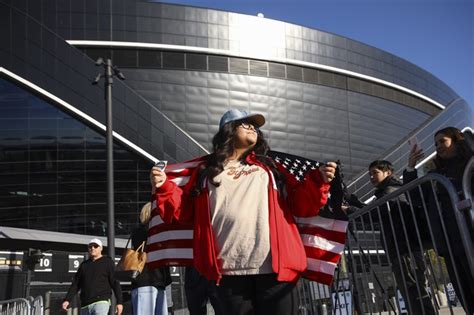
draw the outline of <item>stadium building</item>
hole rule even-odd
[[[468,104],[443,82],[426,71],[392,54],[354,40],[318,30],[267,18],[211,9],[160,3],[151,0],[75,1],[0,0],[0,251],[5,272],[0,280],[10,284],[11,273],[24,267],[29,248],[41,249],[47,262],[37,266],[33,281],[66,283],[77,266],[75,253],[83,259],[84,244],[93,236],[105,237],[107,228],[106,164],[104,87],[90,84],[103,69],[94,65],[97,57],[110,58],[125,76],[125,81],[113,80],[113,95],[115,215],[118,255],[132,228],[137,225],[139,208],[150,198],[148,172],[154,160],[182,161],[207,153],[221,115],[232,107],[263,113],[268,120],[263,129],[273,150],[282,151],[320,161],[340,160],[344,167],[345,180],[351,189],[362,197],[370,197],[366,171],[367,163],[378,158],[389,157],[400,170],[406,162],[406,140],[416,134],[425,149],[433,153],[432,132],[442,126],[452,125],[461,128],[473,126],[472,112]],[[22,290],[11,283],[11,292]],[[36,291],[43,292],[45,288],[38,284]]]

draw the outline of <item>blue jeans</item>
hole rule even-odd
[[[145,287],[140,287],[132,290],[131,292],[133,311],[133,315],[168,315],[168,310],[166,295],[166,290],[158,289],[152,286],[147,286]]]
[[[81,308],[80,314],[83,315],[108,315],[110,305],[109,301],[99,301],[99,302],[91,304]]]

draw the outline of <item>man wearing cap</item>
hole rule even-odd
[[[307,172],[303,181],[298,182],[280,165],[275,163],[267,154],[269,147],[260,128],[266,121],[261,114],[252,114],[244,110],[231,109],[222,116],[217,134],[213,138],[213,153],[197,161],[198,165],[186,174],[189,178],[186,184],[181,186],[167,177],[166,173],[155,167],[151,170],[152,197],[157,209],[153,211],[159,214],[165,223],[192,221],[194,225],[193,252],[193,264],[197,271],[209,280],[216,281],[218,298],[223,308],[222,314],[261,314],[284,315],[297,314],[298,297],[295,287],[297,281],[306,268],[306,254],[293,215],[301,217],[316,215],[327,200],[330,182],[334,177],[336,164],[332,162]]]
[[[117,299],[116,313],[120,315],[123,309],[122,300],[122,295],[120,283],[114,279],[114,263],[110,257],[102,256],[102,240],[95,238],[88,243],[88,248],[89,258],[80,264],[79,268],[75,275],[72,283],[62,304],[62,309],[67,310],[73,297],[80,291],[81,309],[81,315],[107,315],[110,307],[111,291],[113,290]]]

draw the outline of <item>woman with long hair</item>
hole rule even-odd
[[[213,139],[213,153],[202,159],[201,165],[189,177],[189,181],[185,186],[179,187],[167,178],[164,172],[155,167],[151,172],[151,180],[153,187],[153,197],[157,205],[156,209],[165,223],[191,221],[194,225],[193,252],[194,268],[210,281],[216,281],[217,293],[225,314],[296,314],[298,305],[295,284],[306,267],[306,255],[293,216],[315,216],[327,200],[330,180],[334,179],[336,164],[331,162],[306,174],[305,180],[298,182],[290,177],[282,166],[276,163],[266,155],[269,147],[260,129],[266,120],[259,114],[251,114],[242,110],[234,109],[225,113],[220,121],[219,130]]]
[[[474,289],[474,279],[466,259],[466,253],[463,247],[459,228],[454,213],[455,209],[451,206],[450,198],[446,190],[442,187],[435,187],[436,197],[433,193],[432,187],[428,185],[422,189],[427,206],[428,214],[427,220],[431,227],[433,244],[439,255],[444,256],[449,276],[458,297],[461,303],[468,314],[474,314],[474,300],[472,296]],[[466,166],[473,155],[472,150],[468,144],[462,131],[454,127],[447,127],[437,131],[434,136],[436,155],[433,161],[434,168],[430,171],[446,176],[451,181],[461,199],[464,199],[462,183]],[[415,145],[410,151],[407,170],[405,170],[403,177],[405,184],[417,178],[416,164],[423,156],[423,150]],[[421,199],[415,191],[409,194],[415,202],[420,204]],[[468,224],[470,228],[468,238],[474,237],[472,227]],[[441,216],[438,212],[438,200],[441,210]],[[449,234],[445,236],[444,230]],[[474,187],[472,181],[470,187]],[[473,175],[470,180],[474,180]]]
[[[172,283],[169,267],[163,267],[152,270],[145,266],[142,272],[136,278],[131,281],[131,297],[133,312],[134,315],[168,315],[168,310],[166,291],[166,287]],[[151,203],[149,202],[142,207],[139,217],[141,225],[133,230],[131,234],[132,248],[136,250],[147,240],[148,225],[151,217]]]

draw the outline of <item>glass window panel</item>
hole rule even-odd
[[[303,68],[303,73],[304,81],[306,82],[317,83],[318,81],[318,71],[314,69],[307,68]]]
[[[128,49],[117,49],[113,51],[113,61],[116,66],[121,67],[137,67],[137,52],[136,50]]]
[[[208,63],[209,71],[213,71],[228,72],[229,70],[228,63],[228,59],[227,57],[213,56],[208,56]]]
[[[3,225],[83,234],[106,235],[107,188],[106,181],[106,150],[105,137],[65,112],[6,80],[0,78],[0,86],[3,95],[10,95],[0,100],[0,117],[9,119],[0,119],[0,144],[2,148],[2,163],[0,163],[0,217]],[[116,211],[121,223],[116,226],[117,234],[127,235],[136,224],[139,205],[137,199],[143,204],[149,199],[148,162],[115,144],[114,148],[117,168],[119,206]]]
[[[99,58],[108,59],[112,59],[112,57],[111,50],[107,49],[88,48],[83,50],[85,54],[87,54],[91,59],[96,60]]]
[[[252,60],[251,59],[249,63],[250,69],[250,74],[255,75],[264,76],[268,76],[268,63],[266,62]]]
[[[164,68],[177,69],[184,69],[184,53],[168,52],[163,52],[163,66]]]
[[[271,63],[269,63],[269,75],[270,77],[279,78],[286,78],[286,74],[285,65],[281,64]]]
[[[287,65],[287,77],[288,79],[302,81],[302,68],[300,67],[295,66]]]
[[[187,53],[186,56],[186,67],[187,69],[200,70],[207,70],[207,56],[202,54],[195,54]]]
[[[138,63],[139,67],[152,68],[161,68],[161,53],[160,51],[150,50],[139,50],[138,53]]]
[[[229,58],[229,68],[231,73],[237,73],[248,74],[248,68],[249,68],[247,59],[235,58]]]
[[[2,129],[7,130],[24,130],[28,128],[28,120],[24,119],[0,119],[0,124],[2,125]]]

